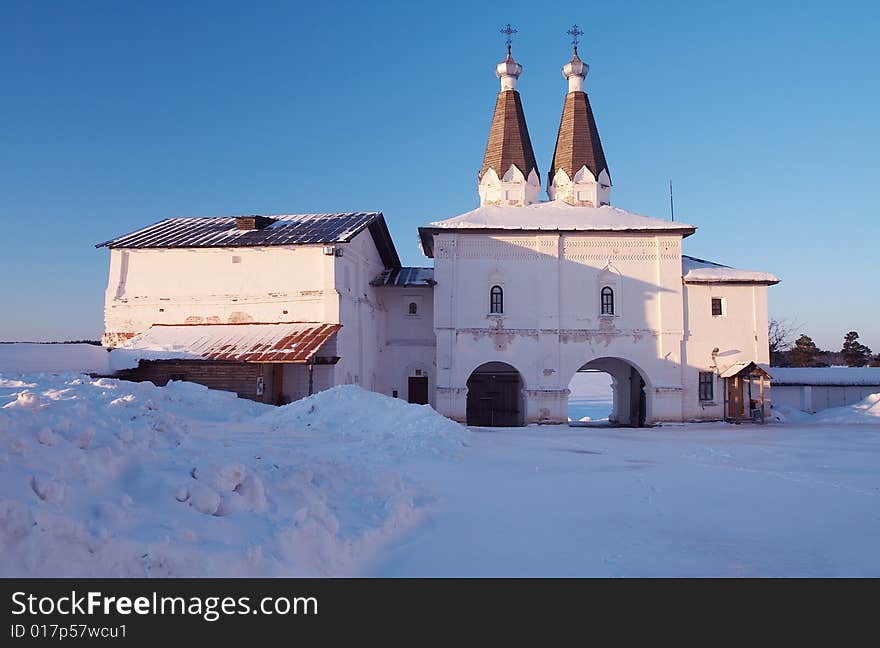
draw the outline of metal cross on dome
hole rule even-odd
[[[519,31],[508,23],[505,27],[500,30],[501,34],[505,35],[506,39],[506,43],[508,50],[509,54],[512,42],[512,36]]]
[[[584,31],[580,29],[578,25],[576,23],[565,33],[572,36],[572,44],[576,50],[579,43],[580,36],[584,35]]]

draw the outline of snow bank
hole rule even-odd
[[[770,370],[772,374],[771,385],[776,386],[785,385],[800,386],[804,385],[871,386],[880,386],[880,367],[798,367],[790,368],[774,367]]]
[[[822,410],[813,416],[813,420],[818,423],[865,423],[880,424],[880,393],[875,393],[867,397],[858,403],[852,405]]]
[[[297,430],[325,443],[341,444],[345,446],[345,452],[370,457],[371,461],[394,461],[405,457],[452,456],[467,444],[470,433],[466,428],[440,415],[428,405],[411,404],[400,399],[392,398],[351,385],[341,385],[276,409],[263,417],[273,429],[281,431]]]
[[[770,421],[791,424],[880,424],[880,392],[868,396],[858,403],[851,405],[822,410],[814,414],[807,413],[796,408],[780,405],[773,405]]]
[[[355,574],[389,539],[418,522],[422,514],[420,489],[385,463],[399,441],[404,453],[437,452],[454,448],[465,432],[449,421],[443,426],[431,410],[350,387],[314,397],[305,404],[278,409],[190,383],[171,382],[167,387],[82,376],[26,375],[0,379],[0,576],[314,576]]]
[[[40,372],[53,373],[103,373],[109,370],[108,351],[101,346],[85,344],[1,343],[0,348],[0,373],[15,374]]]

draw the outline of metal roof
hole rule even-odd
[[[119,348],[141,355],[141,359],[150,360],[192,358],[219,361],[258,363],[306,363],[312,360],[319,351],[342,326],[317,322],[289,322],[285,323],[259,323],[172,325],[155,324],[145,331],[129,340]]]
[[[731,378],[740,375],[751,375],[753,376],[762,375],[767,378],[771,378],[770,374],[763,368],[759,365],[753,362],[747,362],[741,361],[733,364],[720,374],[720,378]]]
[[[434,268],[422,267],[400,267],[402,268],[388,269],[370,283],[374,286],[392,286],[399,287],[422,286],[432,286],[436,283],[434,280]]]
[[[181,248],[248,247],[343,243],[350,241],[368,226],[386,267],[399,267],[400,262],[381,212],[350,212],[345,213],[295,214],[268,216],[273,222],[260,229],[238,229],[235,216],[170,218],[128,234],[97,244],[96,247],[120,248]]]

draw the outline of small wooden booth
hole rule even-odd
[[[725,380],[725,420],[732,422],[750,422],[764,424],[768,410],[768,398],[770,374],[754,362],[739,362],[732,365],[719,375]]]

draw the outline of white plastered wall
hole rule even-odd
[[[603,357],[621,358],[640,370],[646,381],[649,421],[679,420],[681,412],[680,342],[682,334],[681,268],[681,236],[632,233],[530,233],[497,235],[480,232],[442,232],[435,236],[435,328],[437,336],[437,409],[458,421],[466,418],[466,382],[473,369],[486,362],[498,361],[513,365],[522,375],[525,392],[525,422],[559,422],[567,420],[568,385],[574,373],[589,361]],[[599,315],[601,278],[610,271],[619,278],[614,317]],[[504,287],[504,316],[489,315],[489,290],[495,282]]]
[[[114,338],[127,337],[144,331],[154,324],[180,324],[307,321],[339,322],[338,301],[334,287],[334,257],[324,255],[322,246],[303,246],[237,248],[111,249],[108,286],[105,297],[105,343],[112,345]]]
[[[500,179],[494,169],[488,169],[479,182],[478,189],[481,205],[522,206],[538,202],[540,195],[540,179],[534,169],[531,170],[527,179],[515,165],[511,165]]]
[[[433,327],[433,288],[426,286],[398,287],[389,286],[379,290],[386,314],[386,343],[384,354],[385,371],[382,392],[391,395],[395,390],[400,398],[408,400],[408,377],[422,375],[428,377],[429,403],[434,407],[436,382],[435,361],[436,344]],[[409,303],[416,303],[416,315],[409,315]]]
[[[684,287],[685,305],[685,333],[683,344],[682,384],[685,390],[682,415],[685,420],[720,419],[724,417],[724,381],[717,376],[736,362],[755,362],[759,364],[769,364],[767,285],[740,283],[685,283]],[[707,402],[700,402],[698,384],[700,370],[715,373],[714,400]],[[712,298],[720,298],[722,302],[722,316],[712,316]],[[769,399],[769,381],[765,387],[765,398]]]

